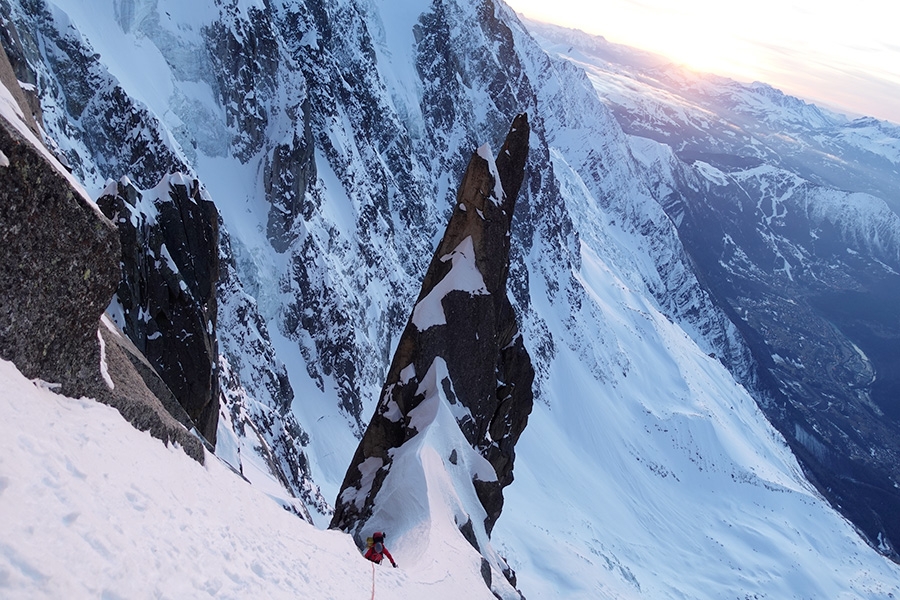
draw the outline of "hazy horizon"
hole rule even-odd
[[[735,5],[704,0],[684,0],[676,5],[660,0],[606,0],[601,3],[589,3],[578,0],[559,0],[549,3],[532,0],[506,0],[511,7],[531,18],[603,36],[609,41],[657,53],[697,71],[718,74],[745,82],[762,81],[791,94],[852,117],[870,116],[900,125],[900,44],[892,30],[900,18],[900,5],[890,6],[871,0],[860,0],[852,4],[797,1],[788,4],[771,0],[759,0],[751,5]]]

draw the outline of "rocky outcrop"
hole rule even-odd
[[[250,481],[274,489],[260,480],[271,478],[286,491],[279,500],[285,508],[311,522],[310,509],[319,515],[329,515],[331,510],[311,476],[310,465],[303,448],[310,440],[290,411],[294,393],[285,368],[275,354],[267,328],[254,299],[246,293],[239,278],[230,239],[221,222],[215,206],[198,181],[177,173],[164,177],[156,188],[142,192],[126,178],[108,186],[98,203],[103,211],[117,223],[122,243],[122,278],[109,312],[171,388],[174,407],[170,411],[215,446],[217,455]]]
[[[217,316],[216,285],[219,271],[218,256],[218,215],[216,207],[197,181],[175,174],[164,178],[155,189],[142,193],[125,178],[105,190],[98,203],[102,211],[117,224],[121,241],[121,280],[110,310],[119,325],[160,374],[203,437],[214,446],[219,412],[218,351],[215,333]]]
[[[97,328],[99,319],[115,288],[117,280],[118,240],[113,225],[97,213],[40,151],[22,137],[7,120],[0,129],[0,148],[8,164],[0,169],[2,248],[0,333],[4,358],[13,359],[27,377],[40,377],[63,385],[62,391],[70,396],[84,394],[89,380],[101,377],[97,366],[100,362]],[[72,356],[89,356],[95,359],[73,363]]]
[[[115,228],[92,204],[23,124],[20,128],[0,116],[0,200],[0,344],[0,357],[13,362],[25,376],[49,381],[61,393],[74,397],[89,396],[118,409],[134,426],[166,441],[176,442],[189,455],[202,462],[204,458],[202,444],[169,414],[145,380],[162,396],[165,386],[111,322],[101,323],[101,317],[119,281],[119,240]],[[143,373],[134,364],[144,365]]]
[[[332,526],[360,535],[360,529],[372,514],[396,452],[423,431],[421,415],[415,410],[434,396],[445,398],[467,443],[490,464],[496,477],[479,474],[472,482],[485,514],[484,522],[473,526],[489,534],[502,508],[502,489],[513,480],[514,448],[532,410],[534,372],[507,295],[506,285],[509,269],[510,229],[515,201],[523,179],[530,130],[525,113],[517,116],[495,163],[486,145],[472,156],[457,194],[455,209],[423,281],[421,292],[401,337],[377,407],[345,477],[336,506]],[[473,528],[471,509],[469,521],[456,523],[464,534]],[[373,474],[366,465],[382,464]],[[466,537],[478,548],[471,530]],[[456,451],[447,459],[455,464]]]

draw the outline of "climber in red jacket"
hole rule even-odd
[[[393,567],[397,569],[397,564],[386,547],[384,545],[385,534],[381,532],[374,532],[372,540],[373,542],[366,552],[364,557],[377,564],[380,564],[385,556],[389,559]]]

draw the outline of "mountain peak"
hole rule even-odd
[[[515,119],[496,162],[481,149],[473,153],[457,194],[455,209],[425,277],[422,289],[398,346],[376,410],[348,470],[337,501],[332,526],[351,532],[361,541],[370,529],[413,529],[407,507],[395,501],[403,493],[427,497],[432,466],[418,449],[422,477],[390,478],[398,458],[428,444],[419,437],[441,420],[440,414],[452,414],[458,429],[448,434],[445,420],[439,452],[461,499],[466,498],[454,520],[462,535],[502,574],[510,571],[487,547],[491,530],[502,508],[502,489],[513,480],[514,447],[532,409],[534,373],[506,293],[512,211],[524,174],[530,128],[525,113]],[[424,478],[426,489],[412,492],[401,488],[414,487]]]

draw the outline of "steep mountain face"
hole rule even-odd
[[[220,154],[230,144],[217,111],[209,115],[209,106],[178,89],[177,112],[197,128],[167,127],[144,103],[125,93],[122,85],[63,12],[53,5],[4,3],[0,7],[4,20],[4,43],[13,58],[17,79],[34,84],[47,111],[47,140],[78,176],[99,197],[107,179],[128,174],[130,195],[150,194],[140,209],[123,210],[145,226],[128,234],[129,264],[145,266],[120,286],[123,297],[138,300],[159,292],[159,285],[146,286],[148,278],[171,285],[172,298],[159,298],[161,304],[175,302],[197,335],[195,353],[176,339],[163,339],[159,331],[147,331],[146,314],[137,303],[129,313],[135,319],[131,333],[140,347],[149,345],[159,351],[155,367],[163,373],[172,366],[168,379],[174,389],[181,389],[181,399],[193,406],[194,414],[181,420],[190,428],[199,419],[204,437],[214,441],[223,435],[228,439],[218,452],[234,467],[299,514],[308,516],[307,505],[328,516],[331,510],[311,478],[303,447],[308,438],[288,409],[293,395],[284,367],[276,357],[254,298],[246,293],[235,271],[235,261],[226,231],[210,213],[208,200],[187,201],[188,211],[206,205],[206,222],[188,237],[175,218],[169,221],[179,245],[199,244],[198,257],[204,264],[195,290],[185,293],[180,282],[186,278],[174,260],[157,260],[162,254],[148,255],[145,247],[135,246],[139,238],[166,239],[159,227],[154,200],[163,200],[162,206],[175,207],[167,191],[168,173],[185,173],[176,179],[185,185],[196,177],[188,162],[195,160],[197,147]],[[160,46],[177,54],[178,61],[192,76],[213,74],[205,52],[198,52],[160,29],[143,7],[124,2],[109,9],[127,30],[141,23],[165,38]],[[177,258],[193,280],[194,266],[190,251]],[[166,408],[176,416],[182,408],[174,399]],[[162,330],[177,333],[182,330],[166,322]],[[218,332],[213,314],[228,327]],[[183,364],[198,362],[201,368],[184,370]],[[119,320],[125,325],[125,311],[113,310]],[[172,396],[164,384],[158,392],[164,398]],[[218,248],[212,237],[217,227],[220,231]],[[218,388],[222,393],[221,415],[218,406]],[[256,277],[248,277],[250,285],[259,285]],[[217,414],[225,428],[216,426]]]
[[[222,392],[217,440],[217,455],[238,470],[247,479],[273,497],[277,497],[284,507],[312,522],[315,516],[331,517],[332,508],[313,480],[310,463],[305,447],[309,444],[309,436],[290,409],[295,395],[285,366],[278,357],[265,321],[260,314],[256,300],[247,293],[238,276],[230,239],[224,228],[220,226],[219,261],[217,296],[220,315],[216,330],[221,352],[219,356],[219,380]]]
[[[126,178],[107,186],[97,204],[117,225],[123,249],[121,260],[122,277],[108,312],[164,379],[178,403],[170,412],[199,433],[215,447],[224,438],[217,454],[250,481],[273,494],[288,509],[312,522],[308,506],[324,514],[330,510],[311,477],[307,458],[302,449],[309,439],[289,410],[294,395],[284,367],[275,356],[266,327],[252,298],[247,295],[237,277],[229,239],[220,239],[220,219],[214,203],[199,181],[177,173],[164,177],[153,190],[140,191]],[[219,303],[227,320],[219,327]]]
[[[708,289],[742,332],[761,370],[756,392],[770,419],[782,432],[821,491],[885,553],[896,558],[895,541],[900,538],[900,496],[897,492],[900,424],[896,400],[900,313],[894,301],[900,283],[900,220],[896,213],[896,163],[900,139],[894,126],[864,118],[852,122],[757,83],[747,86],[719,78],[696,76],[644,56],[630,56],[620,48],[577,32],[533,24],[546,46],[587,67],[597,90],[624,128],[634,134],[631,146],[652,191],[675,224]]]
[[[4,45],[19,80],[37,87],[41,108],[47,113],[43,123],[49,142],[82,182],[94,190],[111,177],[117,178],[124,171],[120,167],[128,164],[132,180],[142,189],[150,189],[169,171],[189,172],[171,135],[143,105],[128,94],[117,79],[112,76],[64,13],[54,6],[41,3],[3,2],[0,6],[4,27]]]
[[[672,216],[681,215],[679,230],[714,294],[734,317],[766,375],[764,385],[775,400],[763,405],[823,492],[887,554],[897,557],[894,545],[900,534],[896,517],[900,499],[895,483],[900,479],[895,377],[900,316],[893,300],[900,287],[896,249],[900,236],[900,218],[874,197],[820,187],[789,172],[761,168],[714,174],[712,181],[696,180],[698,187],[673,194],[672,178],[661,184],[663,203]],[[714,167],[701,167],[708,174]]]
[[[396,500],[399,495],[408,494],[409,482],[391,476],[395,460],[409,460],[409,453],[418,455],[424,472],[430,446],[416,437],[426,437],[428,428],[449,427],[437,414],[444,412],[452,414],[466,447],[454,448],[443,458],[449,479],[464,488],[455,492],[461,498],[476,496],[480,505],[470,507],[463,501],[454,523],[473,546],[485,556],[487,574],[492,568],[515,584],[510,568],[488,549],[489,535],[502,510],[502,489],[512,482],[515,447],[532,409],[534,372],[505,289],[509,270],[510,231],[515,203],[524,175],[530,130],[526,114],[517,116],[495,162],[488,145],[474,152],[457,194],[457,204],[424,279],[422,289],[399,343],[372,419],[351,462],[336,504],[332,526],[351,532],[360,544],[369,531],[385,531],[387,523],[397,522],[408,509]],[[491,588],[493,578],[488,576],[485,583]]]
[[[109,179],[127,175],[139,190],[150,190],[171,170],[203,181],[221,214],[217,295],[218,381],[223,394],[216,450],[247,478],[299,513],[298,496],[321,525],[331,516],[322,497],[335,498],[383,383],[442,226],[457,212],[454,191],[476,146],[502,141],[511,115],[527,111],[532,120],[528,166],[512,221],[508,290],[535,373],[533,413],[516,446],[515,483],[504,489],[504,512],[493,524],[491,544],[482,543],[480,523],[494,510],[474,493],[473,470],[500,476],[507,467],[475,450],[489,423],[461,427],[435,368],[429,390],[449,401],[421,403],[412,419],[424,429],[394,455],[391,470],[405,518],[384,523],[387,531],[408,533],[387,541],[404,570],[443,579],[446,553],[480,574],[504,570],[503,554],[517,573],[517,588],[537,597],[724,597],[739,591],[749,596],[887,597],[897,591],[897,568],[873,552],[810,488],[793,457],[738,381],[763,392],[750,347],[698,278],[675,226],[660,203],[662,172],[655,178],[582,69],[545,53],[508,8],[490,0],[279,2],[244,0],[184,3],[173,0],[1,1],[0,8],[21,81],[35,83],[48,133],[95,196]],[[516,594],[503,577],[493,577],[493,588]],[[481,553],[456,533],[461,529],[472,532]],[[424,363],[415,375],[430,381]],[[495,395],[497,376],[485,383]]]
[[[159,372],[202,436],[215,447],[219,411],[218,350],[215,334],[217,321],[216,284],[218,277],[218,214],[212,200],[203,192],[197,180],[187,180],[179,173],[162,180],[157,187],[144,196],[127,178],[107,188],[97,202],[104,214],[117,224],[122,246],[121,279],[110,309],[117,323]]]
[[[72,397],[88,396],[115,407],[133,425],[168,443],[177,442],[192,458],[204,462],[204,448],[166,411],[166,387],[144,358],[102,314],[119,281],[118,260],[120,246],[115,229],[29,128],[21,108],[4,86],[0,86],[0,194],[2,198],[0,233],[4,248],[0,270],[3,291],[0,301],[0,356],[15,363],[21,372],[49,383],[41,384]]]

